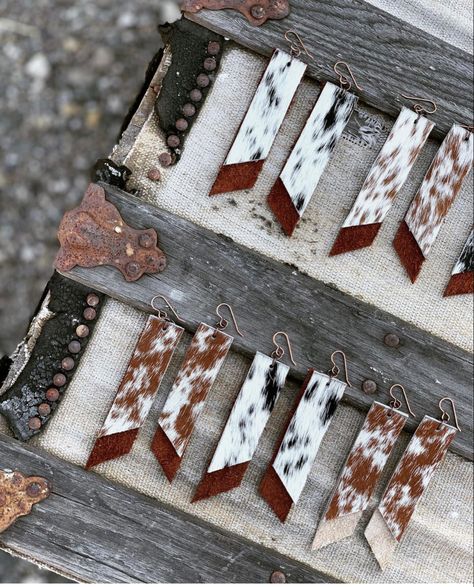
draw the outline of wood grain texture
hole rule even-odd
[[[366,412],[374,399],[385,403],[387,384],[398,382],[407,385],[414,411],[420,418],[425,414],[433,414],[439,399],[449,393],[456,403],[459,413],[463,414],[460,432],[450,448],[456,452],[472,460],[473,407],[470,400],[472,392],[472,358],[470,353],[417,328],[388,313],[373,307],[299,272],[295,268],[261,256],[232,241],[163,210],[154,207],[117,189],[104,186],[111,202],[117,206],[126,221],[136,228],[154,227],[160,236],[160,243],[169,261],[166,271],[158,275],[146,275],[135,283],[126,283],[118,271],[107,267],[89,269],[75,268],[67,276],[135,307],[150,312],[149,302],[157,292],[166,296],[179,308],[187,330],[194,332],[201,321],[216,321],[213,312],[220,301],[232,304],[245,338],[236,337],[233,349],[251,358],[257,349],[270,353],[272,333],[281,330],[288,332],[294,349],[298,366],[290,372],[293,377],[302,382],[310,366],[327,367],[330,353],[339,347],[348,354],[353,388],[348,388],[344,400]],[[361,383],[369,377],[378,383],[378,393],[371,395],[360,392]],[[383,344],[387,333],[396,333],[400,339],[400,346],[394,349]],[[407,424],[407,430],[414,430],[417,422],[411,418]]]
[[[97,475],[0,434],[0,468],[17,468],[26,472],[42,475],[52,483],[52,493],[48,500],[37,505],[29,516],[19,520],[1,535],[0,547],[44,565],[66,576],[82,582],[119,583],[267,583],[273,570],[282,570],[291,583],[335,582],[334,579],[251,542],[221,531],[186,514],[163,505],[159,502],[112,483]]]
[[[284,33],[290,29],[297,30],[316,59],[309,62],[307,74],[318,79],[332,81],[336,79],[331,66],[340,59],[349,62],[363,90],[358,94],[364,102],[394,117],[398,115],[404,100],[399,94],[428,97],[436,101],[438,105],[438,112],[430,117],[437,125],[433,132],[434,137],[442,138],[448,131],[454,121],[467,124],[472,120],[473,86],[473,63],[471,55],[361,0],[291,0],[291,15],[282,21],[269,22],[255,33],[255,29],[237,14],[227,11],[212,12],[205,10],[197,14],[186,14],[188,18],[221,34],[260,54],[270,55],[274,48],[287,49]]]

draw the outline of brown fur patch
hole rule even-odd
[[[375,223],[373,224],[361,225],[342,228],[339,233],[329,254],[331,256],[333,256],[367,247],[371,245],[375,239],[381,226],[381,223]]]
[[[241,190],[250,189],[254,187],[264,163],[264,160],[261,160],[229,165],[224,165],[221,169],[213,186],[210,192],[210,196]]]
[[[413,284],[416,281],[425,259],[418,244],[409,229],[405,221],[402,221],[393,242],[394,247]]]

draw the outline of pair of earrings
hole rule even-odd
[[[440,421],[426,415],[417,428],[399,462],[378,505],[365,531],[366,538],[381,568],[385,569],[390,563],[398,544],[402,539],[419,501],[427,487],[437,467],[443,459],[459,428],[454,402],[449,398],[444,398],[438,403],[442,413]],[[374,402],[348,456],[315,535],[312,548],[318,549],[352,535],[368,505],[389,457],[408,418],[408,414],[400,411],[401,403],[393,394],[393,389],[398,388],[402,391],[409,413],[413,416],[404,388],[397,383],[389,390],[392,400],[389,405]],[[445,401],[451,401],[455,422],[455,427],[448,424],[450,416],[442,407]]]
[[[339,77],[340,87],[328,82],[324,86],[300,136],[268,197],[268,203],[286,234],[290,237],[301,218],[311,198],[358,101],[358,97],[349,92],[353,82],[337,68],[343,64],[347,67],[356,87],[360,89],[348,65],[339,61],[333,68]],[[212,195],[253,188],[271,149],[308,65],[296,58],[304,51],[312,58],[297,33],[288,30],[286,38],[291,43],[291,35],[295,35],[300,45],[291,44],[291,55],[277,48],[274,52],[243,121],[210,193]]]
[[[129,453],[141,427],[145,422],[184,329],[171,321],[167,313],[154,305],[157,299],[163,300],[179,321],[179,316],[165,297],[159,294],[152,299],[151,305],[158,315],[150,315],[141,334],[111,407],[85,467],[90,468],[108,460],[112,460]],[[221,304],[215,309],[220,322],[213,328],[202,322],[198,327],[187,351],[182,365],[177,375],[158,422],[158,427],[152,443],[152,450],[160,463],[168,479],[172,481],[178,469],[196,423],[202,411],[208,394],[222,366],[233,341],[233,337],[224,332],[229,323],[220,312],[224,306],[229,310],[237,331],[241,336],[231,307],[227,304]]]

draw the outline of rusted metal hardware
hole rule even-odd
[[[27,477],[17,471],[6,471],[0,470],[0,533],[4,531],[12,525],[17,518],[28,515],[34,505],[46,499],[50,494],[50,488],[47,480],[41,477]]]
[[[289,0],[181,0],[181,9],[185,12],[195,13],[203,9],[217,10],[230,9],[238,11],[244,15],[253,26],[261,26],[268,20],[279,20],[288,16],[290,12]]]
[[[54,265],[59,271],[67,272],[77,265],[81,267],[94,267],[102,265],[112,265],[121,271],[126,281],[136,281],[145,273],[158,273],[166,268],[166,256],[157,246],[158,238],[155,229],[136,230],[127,225],[114,205],[106,201],[104,188],[91,183],[80,205],[64,215],[59,228],[58,236],[61,246]]]
[[[397,348],[400,344],[400,339],[398,335],[394,333],[388,333],[384,338],[384,344],[389,347],[393,348]]]

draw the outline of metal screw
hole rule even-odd
[[[286,575],[281,571],[275,571],[271,574],[270,581],[272,583],[286,583]]]
[[[400,339],[399,336],[393,333],[388,333],[384,338],[384,344],[389,347],[394,348],[398,347],[400,343]]]
[[[265,15],[265,9],[263,6],[259,5],[253,5],[251,9],[251,13],[252,17],[258,20],[262,19]]]
[[[377,385],[375,381],[371,380],[367,379],[369,380],[365,380],[362,384],[362,389],[365,393],[370,394],[374,394],[377,390]]]

